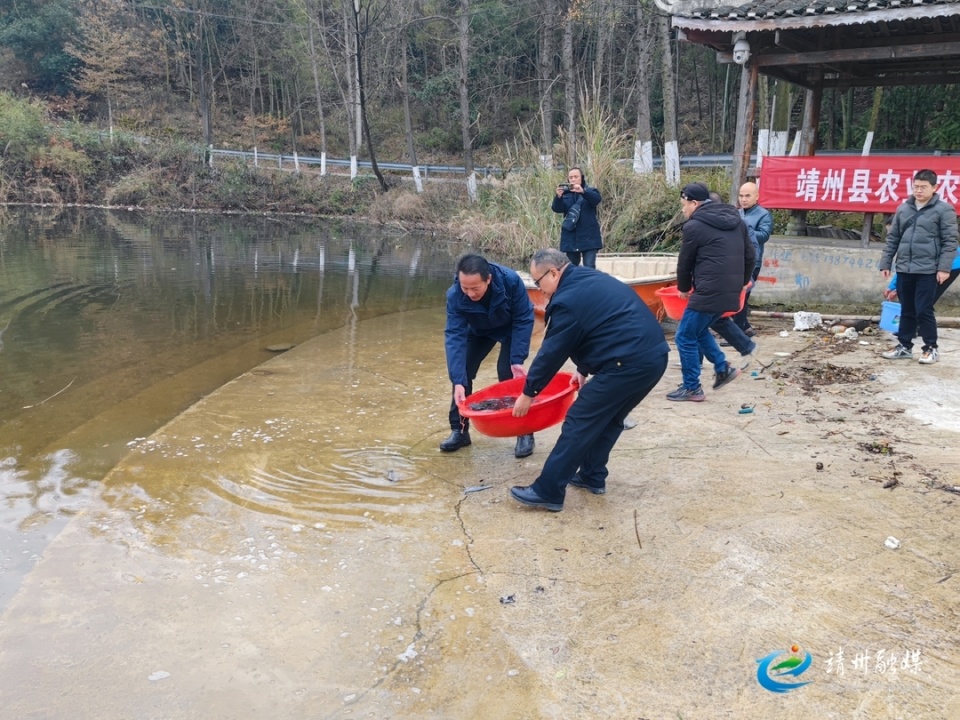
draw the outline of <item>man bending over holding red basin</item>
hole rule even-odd
[[[633,289],[614,277],[591,268],[571,265],[565,253],[549,247],[535,252],[529,269],[540,290],[550,298],[545,313],[546,328],[543,343],[529,370],[522,395],[517,399],[512,415],[525,417],[535,397],[543,390],[569,357],[578,367],[572,381],[581,384],[578,397],[568,411],[557,442],[532,486],[514,486],[510,493],[521,504],[561,512],[568,483],[597,495],[606,493],[607,464],[610,453],[622,431],[624,419],[658,383],[666,370],[669,348],[659,323]]]
[[[534,321],[534,311],[523,281],[515,270],[489,262],[480,255],[467,254],[457,262],[456,279],[446,295],[447,318],[445,332],[445,348],[449,376],[453,386],[453,398],[448,415],[452,434],[439,445],[441,451],[453,452],[471,444],[468,419],[461,417],[458,406],[473,390],[473,383],[481,363],[497,343],[501,345],[497,365],[498,379],[502,381],[526,376],[523,364],[528,356]],[[517,438],[514,454],[518,459],[531,455],[534,449],[533,434],[526,434]]]

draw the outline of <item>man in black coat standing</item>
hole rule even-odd
[[[518,417],[526,415],[535,397],[542,391],[569,357],[577,365],[574,381],[580,384],[579,395],[566,415],[558,441],[548,457],[538,478],[529,486],[514,486],[510,494],[520,503],[557,512],[562,510],[568,483],[597,495],[606,493],[607,463],[612,449],[623,430],[623,421],[657,384],[666,370],[669,348],[657,319],[631,288],[615,278],[591,268],[572,265],[564,253],[550,247],[535,252],[529,268],[539,287],[550,299],[545,312],[546,329],[542,345],[529,370],[522,395],[516,401],[513,414]]]
[[[683,238],[678,260],[677,287],[680,297],[688,298],[688,304],[677,328],[675,340],[681,363],[683,382],[677,389],[667,394],[667,400],[701,402],[706,398],[700,382],[701,353],[715,366],[714,390],[721,388],[739,375],[740,370],[731,366],[708,329],[725,313],[739,310],[742,289],[751,281],[756,255],[747,230],[737,210],[729,205],[710,201],[708,188],[701,182],[686,185],[681,192],[682,211],[687,220],[683,227]]]

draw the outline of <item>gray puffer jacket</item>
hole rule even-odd
[[[957,249],[958,229],[956,213],[952,205],[940,199],[939,195],[935,194],[918,212],[915,199],[911,197],[898,208],[893,218],[882,257],[878,266],[880,270],[891,270],[896,255],[896,272],[931,275],[940,271],[949,272]]]

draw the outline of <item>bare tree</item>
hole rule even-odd
[[[367,139],[367,147],[373,171],[377,178],[383,191],[387,192],[389,188],[377,164],[375,151],[367,117],[366,98],[366,92],[363,73],[365,41],[371,26],[379,18],[374,4],[374,14],[371,14],[370,3],[363,0],[353,0],[353,20],[355,35],[354,50],[355,48],[356,80],[359,106],[363,132]]]
[[[677,136],[677,111],[674,74],[669,23],[669,16],[659,13],[657,22],[660,40],[662,44],[661,61],[661,70],[663,101],[664,131],[664,154],[663,158],[665,175],[667,184],[674,187],[679,186],[680,182],[679,150]]]
[[[638,1],[635,7],[636,29],[635,33],[636,43],[636,64],[635,83],[637,99],[637,116],[635,128],[635,140],[633,168],[637,174],[653,173],[651,106],[651,59],[656,46],[656,38],[654,22],[655,15],[649,3]]]
[[[77,73],[77,85],[82,91],[104,99],[107,106],[109,137],[113,143],[115,106],[138,88],[139,84],[136,80],[144,71],[137,65],[142,59],[143,39],[134,28],[133,18],[126,15],[122,7],[98,0],[89,0],[80,6],[78,22],[81,38],[77,44],[67,44],[64,49],[83,63]]]
[[[538,86],[540,99],[539,112],[541,120],[541,163],[546,168],[551,168],[553,164],[553,93],[556,80],[555,63],[555,44],[557,0],[544,0],[542,21],[539,30],[538,77]]]
[[[563,25],[563,35],[561,53],[561,62],[564,80],[564,103],[565,125],[567,139],[568,165],[575,165],[577,161],[575,156],[576,146],[577,107],[576,77],[574,70],[573,42],[574,30],[574,20],[576,12],[576,0],[565,0],[567,4],[564,12]]]
[[[321,138],[321,167],[320,172],[321,176],[326,175],[327,143],[324,106],[321,89],[319,61],[314,35],[314,29],[316,18],[316,12],[311,12],[307,22],[310,59],[315,99],[317,107],[319,130]]]
[[[406,140],[407,152],[411,167],[416,190],[419,194],[423,192],[423,182],[418,162],[412,121],[408,72],[409,61],[408,63],[409,43],[408,37],[409,29],[406,23],[406,15],[401,4],[401,19],[400,42],[400,76],[398,83],[402,98],[404,119],[404,132]]]
[[[459,91],[461,132],[463,145],[465,172],[467,179],[468,194],[471,200],[475,202],[477,198],[476,176],[474,172],[471,132],[470,101],[468,82],[470,55],[470,0],[460,0],[460,13],[458,17],[459,63]]]

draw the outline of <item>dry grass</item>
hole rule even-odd
[[[553,155],[554,159],[573,156],[583,169],[589,184],[599,189],[603,198],[598,214],[605,246],[608,251],[643,251],[668,247],[674,236],[670,231],[676,222],[679,205],[676,188],[668,187],[661,172],[637,176],[632,167],[633,144],[630,136],[618,129],[619,124],[599,108],[583,114],[577,138],[572,139],[561,130]],[[504,148],[498,155],[500,167],[509,168],[504,178],[490,181],[483,187],[478,205],[464,209],[458,216],[459,225],[475,227],[472,237],[474,244],[485,251],[516,260],[526,260],[537,248],[558,244],[561,217],[550,209],[556,184],[566,180],[566,169],[543,168],[537,145],[521,130],[520,140]],[[701,171],[684,174],[683,182],[703,181],[714,188],[726,183],[722,172]],[[592,107],[586,100],[583,107]]]

